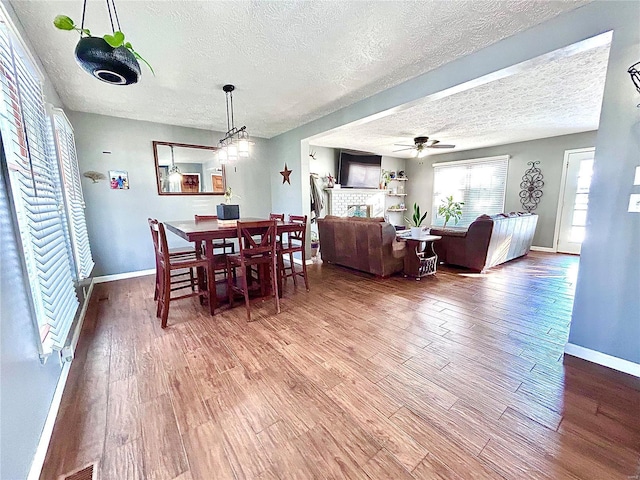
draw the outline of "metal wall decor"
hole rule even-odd
[[[530,167],[524,174],[520,186],[522,190],[519,195],[523,209],[528,212],[535,210],[543,194],[542,189],[544,186],[543,176],[541,170],[536,166],[541,162],[537,161],[527,162]]]
[[[630,74],[632,82],[633,82],[638,92],[640,93],[640,62],[638,62],[630,67],[628,70],[629,75]]]

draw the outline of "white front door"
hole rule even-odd
[[[584,237],[586,225],[586,219],[594,156],[594,149],[581,149],[576,151],[567,151],[565,155],[565,165],[566,169],[564,187],[564,193],[561,199],[560,218],[558,233],[557,251],[563,253],[580,254],[581,246]]]

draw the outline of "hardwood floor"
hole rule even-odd
[[[417,281],[400,277],[381,280],[336,266],[310,266],[311,293],[288,284],[282,303],[282,314],[275,315],[272,300],[252,304],[254,322],[247,323],[243,306],[210,317],[195,299],[172,303],[167,330],[162,330],[155,314],[153,276],[96,285],[41,478],[48,480],[97,460],[103,479],[172,479],[187,480],[229,478],[290,479],[294,478],[429,479],[638,479],[640,446],[640,395],[635,380],[570,357],[563,361],[563,346],[567,339],[578,257],[535,253],[480,275],[444,268],[434,277]]]

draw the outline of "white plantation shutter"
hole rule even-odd
[[[444,218],[437,215],[438,208],[446,197],[453,196],[455,202],[464,202],[462,209],[463,215],[457,225],[453,219],[447,223],[447,227],[452,226],[464,227],[469,225],[479,216],[483,214],[492,215],[504,212],[504,206],[509,155],[462,161],[438,163],[433,164],[434,170],[433,225],[442,226],[444,222]]]
[[[67,208],[71,241],[71,254],[75,264],[75,271],[77,280],[82,280],[89,277],[94,266],[88,235],[85,216],[85,206],[77,157],[73,129],[62,109],[53,109],[53,121],[55,142],[60,166],[63,189]]]
[[[7,24],[0,10],[0,79],[1,83],[0,122],[4,152],[6,158],[12,196],[16,214],[27,273],[42,345],[42,353],[46,355],[54,349],[61,349],[65,343],[79,304],[74,285],[70,260],[67,248],[69,239],[60,182],[60,178],[52,139],[50,123],[46,112],[40,78]]]

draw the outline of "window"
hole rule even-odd
[[[479,216],[483,214],[493,215],[504,211],[504,204],[509,156],[501,156],[478,159],[434,164],[434,189],[433,204],[434,218],[433,225],[443,226],[444,218],[437,216],[437,210],[447,196],[452,196],[456,202],[464,202],[462,218],[456,226],[467,226]],[[454,226],[451,222],[448,226]]]
[[[46,112],[40,75],[0,9],[0,124],[9,182],[31,294],[35,316],[41,342],[41,354],[46,356],[54,349],[61,349],[65,343],[79,304],[73,281],[71,261],[68,251],[69,235],[60,179],[49,118]]]

